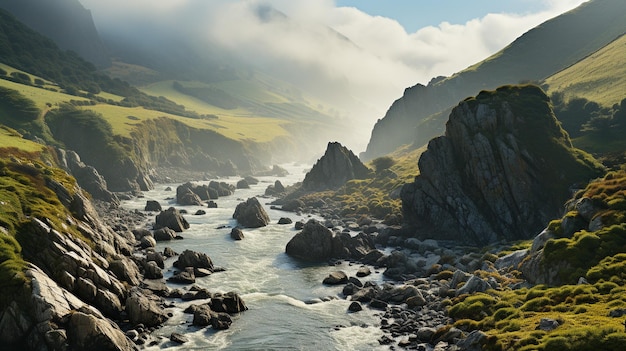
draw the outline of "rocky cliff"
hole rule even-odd
[[[446,110],[465,97],[474,95],[481,90],[492,89],[505,84],[516,84],[522,81],[539,81],[569,66],[606,45],[626,31],[626,3],[620,0],[592,0],[569,12],[552,19],[529,31],[502,50],[491,57],[450,77],[436,77],[426,86],[419,84],[406,89],[403,96],[394,102],[384,117],[377,122],[374,128],[366,151],[360,157],[366,161],[389,153],[403,145],[415,143],[418,147],[426,144],[428,140],[442,133],[448,114]]]
[[[139,269],[131,256],[134,243],[132,233],[125,236],[117,234],[102,222],[88,199],[68,174],[57,168],[45,165],[34,156],[19,155],[0,159],[0,199],[3,205],[0,214],[1,230],[0,241],[0,339],[8,349],[46,350],[85,349],[131,350],[135,346],[112,320],[122,320],[129,293],[129,287],[139,283],[140,276]]]
[[[316,163],[311,170],[306,175],[302,183],[302,188],[308,191],[334,189],[344,185],[348,180],[357,179],[363,179],[369,177],[373,172],[364,165],[354,153],[337,142],[329,142],[325,153]]]
[[[549,220],[559,215],[573,185],[585,182],[601,173],[601,167],[591,157],[572,147],[569,137],[554,116],[549,99],[541,89],[535,86],[505,86],[493,91],[484,91],[474,98],[468,98],[453,109],[446,126],[445,135],[431,140],[426,151],[418,162],[420,173],[413,182],[404,186],[401,193],[403,212],[410,234],[418,237],[454,240],[470,244],[483,245],[502,240],[526,239],[539,232]]]

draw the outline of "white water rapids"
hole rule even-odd
[[[144,197],[122,202],[123,208],[143,210],[147,200],[158,200],[164,209],[171,206],[187,210],[186,218],[191,227],[181,234],[185,239],[158,243],[156,250],[161,251],[168,246],[179,253],[187,249],[207,253],[215,265],[226,268],[226,272],[219,272],[203,278],[196,278],[196,285],[212,292],[236,291],[250,309],[233,317],[233,323],[229,330],[215,331],[211,327],[199,328],[191,325],[192,315],[181,312],[190,304],[202,304],[204,300],[184,302],[180,299],[171,299],[177,307],[166,310],[174,314],[161,329],[152,334],[161,338],[161,343],[146,350],[351,350],[388,350],[376,341],[382,336],[379,326],[378,312],[365,307],[362,311],[355,313],[347,312],[350,302],[341,297],[342,286],[324,286],[321,282],[333,270],[342,270],[350,276],[354,276],[360,265],[344,262],[337,266],[322,264],[311,265],[294,259],[285,254],[285,245],[297,232],[292,225],[277,225],[278,219],[282,217],[306,221],[308,217],[271,209],[267,203],[272,200],[259,197],[277,179],[286,186],[301,180],[304,175],[302,166],[286,166],[290,174],[286,177],[258,177],[260,182],[249,189],[237,189],[234,195],[217,199],[217,209],[192,206],[179,206],[175,204],[175,189],[179,184],[157,184],[156,189],[144,193]],[[230,239],[231,228],[237,224],[232,215],[237,204],[252,196],[257,196],[270,216],[271,224],[266,227],[255,229],[243,229],[245,238],[240,242]],[[186,335],[190,342],[179,345],[168,340],[172,331]],[[177,258],[166,260],[165,278],[171,276],[173,271],[172,264]],[[339,298],[333,300],[311,304],[305,302],[330,296]],[[382,278],[380,273],[375,273],[361,281],[375,280],[380,283]],[[219,179],[234,185],[239,178]],[[169,284],[170,288],[186,289],[190,286]],[[206,210],[206,215],[192,215],[200,209]],[[173,191],[165,191],[169,185]],[[215,229],[222,226],[229,228]]]

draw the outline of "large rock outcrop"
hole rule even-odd
[[[266,226],[269,224],[270,220],[269,216],[260,203],[255,197],[253,197],[244,202],[238,204],[233,215],[233,217],[241,226],[249,228],[257,228]]]
[[[289,256],[308,261],[322,261],[334,258],[351,258],[360,259],[376,247],[373,241],[366,235],[361,233],[353,237],[350,233],[343,232],[338,234],[330,230],[321,223],[315,220],[309,220],[304,226],[303,230],[295,235],[286,245],[286,252]]]
[[[505,86],[493,91],[483,91],[475,98],[469,98],[459,104],[451,113],[445,135],[431,140],[426,151],[419,160],[420,173],[413,183],[404,185],[401,194],[404,217],[411,234],[418,237],[454,240],[470,244],[482,245],[502,240],[526,239],[539,232],[549,220],[558,216],[570,194],[570,187],[578,182],[584,182],[599,174],[601,168],[591,157],[572,147],[569,137],[555,118],[548,98],[542,90],[535,86]]]
[[[316,163],[311,170],[306,175],[302,183],[302,188],[310,191],[330,189],[334,189],[343,185],[348,181],[354,179],[365,179],[371,175],[372,171],[364,165],[354,153],[337,142],[329,142],[325,153]]]

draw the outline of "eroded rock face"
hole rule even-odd
[[[24,273],[31,282],[31,288],[23,288],[23,294],[15,299],[8,308],[0,313],[0,338],[3,342],[3,347],[19,349],[44,350],[79,349],[120,350],[136,350],[135,346],[113,322],[106,318],[96,309],[87,305],[70,292],[60,286],[37,267],[32,266]]]
[[[250,198],[245,202],[238,204],[233,215],[233,217],[241,226],[249,228],[254,228],[263,227],[268,225],[270,221],[269,216],[257,199],[254,197]]]
[[[302,185],[303,189],[312,191],[317,190],[332,189],[340,187],[349,180],[356,179],[363,179],[369,177],[373,172],[364,165],[354,153],[337,142],[330,142],[327,147],[326,152],[306,175]]]
[[[431,140],[426,151],[419,160],[420,175],[402,188],[401,196],[406,224],[412,235],[422,238],[454,240],[470,244],[483,245],[504,239],[511,240],[527,239],[539,232],[549,220],[558,216],[573,184],[587,180],[599,174],[600,168],[596,163],[584,159],[581,152],[573,148],[567,134],[562,130],[551,109],[548,98],[540,88],[532,86],[507,86],[492,92],[482,92],[475,98],[466,99],[453,110],[447,123],[445,135]]]
[[[323,261],[332,258],[363,258],[367,253],[376,247],[370,238],[363,234],[359,234],[353,237],[348,233],[343,233],[337,234],[332,231],[316,220],[309,220],[304,226],[303,230],[295,235],[286,245],[286,253],[290,256],[309,261]]]

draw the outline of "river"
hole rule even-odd
[[[188,249],[208,254],[215,265],[226,268],[225,272],[219,272],[203,278],[197,278],[196,285],[212,292],[236,291],[250,309],[233,317],[233,323],[228,330],[216,331],[211,328],[198,328],[191,325],[192,316],[181,311],[191,303],[199,304],[204,301],[186,302],[174,298],[175,308],[167,309],[174,314],[163,327],[152,334],[161,338],[161,343],[145,348],[149,350],[275,350],[389,350],[379,345],[377,340],[383,335],[379,328],[379,311],[374,311],[364,306],[362,311],[355,313],[348,312],[349,302],[340,297],[342,286],[327,287],[320,282],[333,270],[342,270],[353,277],[360,265],[343,262],[336,266],[325,264],[309,264],[293,259],[285,254],[285,245],[297,232],[292,225],[277,225],[278,219],[282,217],[307,221],[308,217],[271,209],[268,204],[272,199],[258,197],[277,179],[287,186],[303,179],[304,171],[302,166],[288,165],[289,176],[283,177],[257,177],[260,182],[249,189],[237,189],[234,195],[217,199],[218,208],[211,209],[192,206],[177,206],[174,201],[177,184],[157,184],[155,190],[144,192],[144,197],[122,202],[124,208],[143,210],[147,200],[158,200],[164,208],[171,206],[187,210],[185,217],[190,224],[190,228],[181,234],[185,239],[157,244],[157,250],[162,251],[167,245],[179,253]],[[270,216],[271,224],[265,227],[256,229],[243,229],[245,238],[239,242],[230,239],[230,230],[237,222],[231,218],[237,204],[252,196],[257,196]],[[190,340],[180,346],[168,340],[172,332],[182,333]],[[166,278],[173,274],[172,264],[176,258],[167,260],[164,273]],[[382,280],[381,272],[376,272],[362,281],[374,280],[379,284]],[[219,179],[234,185],[240,178]],[[309,302],[327,297],[335,297],[329,301],[316,303]],[[206,210],[206,215],[192,215],[199,209]],[[171,288],[188,288],[180,285],[170,285]],[[174,190],[167,191],[168,186]]]

